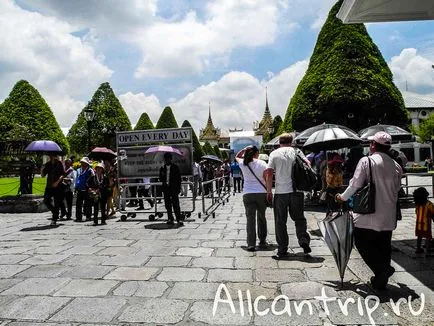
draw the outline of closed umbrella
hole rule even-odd
[[[55,142],[50,140],[38,140],[30,143],[25,149],[25,151],[30,152],[38,152],[55,153],[59,153],[63,152],[59,145]]]
[[[344,274],[350,257],[353,246],[353,235],[354,227],[352,215],[349,211],[344,212],[340,211],[338,212],[329,212],[326,217],[326,218],[318,222],[319,227],[324,239],[334,258],[338,269],[341,280],[341,285],[343,285]]]
[[[317,131],[310,135],[304,144],[303,148],[310,151],[317,152],[321,150],[335,150],[348,147],[352,147],[360,144],[362,140],[358,136],[356,133],[347,128],[332,127],[330,128],[322,129]]]

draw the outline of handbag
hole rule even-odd
[[[369,179],[368,184],[363,187],[354,194],[353,201],[353,212],[360,214],[371,214],[375,212],[375,196],[376,192],[375,185],[372,178],[372,170],[371,161],[368,156],[369,166]]]
[[[247,163],[247,167],[248,167],[250,171],[261,185],[263,186],[266,191],[267,189],[266,187],[262,182],[256,175],[248,164]],[[268,201],[267,196],[265,199],[265,203],[266,207],[271,208],[273,207],[273,202]]]

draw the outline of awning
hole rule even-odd
[[[345,23],[357,23],[380,22],[405,21],[424,20],[430,20],[434,19],[434,0],[344,0],[344,1],[337,15],[337,17]]]

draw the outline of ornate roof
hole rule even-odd
[[[257,128],[255,130],[256,134],[259,135],[263,135],[269,132],[268,130],[271,125],[272,125],[273,119],[271,115],[268,103],[268,98],[267,87],[266,89],[266,98],[265,109],[264,114],[262,119],[259,123]]]
[[[416,108],[414,109],[423,108],[429,108],[434,109],[434,99],[427,96],[407,91],[402,91],[402,95],[404,100],[405,106],[407,109]]]
[[[214,140],[218,140],[220,136],[220,129],[214,127],[213,122],[211,116],[211,109],[209,104],[209,115],[206,127],[205,128],[200,130],[200,134],[199,139],[201,141]]]

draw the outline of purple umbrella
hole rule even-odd
[[[38,140],[30,143],[25,149],[25,151],[30,152],[45,152],[58,153],[62,152],[62,150],[58,144],[53,141],[49,140]]]
[[[148,148],[145,152],[145,154],[155,153],[164,152],[173,153],[181,156],[185,156],[184,155],[180,150],[170,146],[162,145],[158,145],[160,146],[155,146]]]

